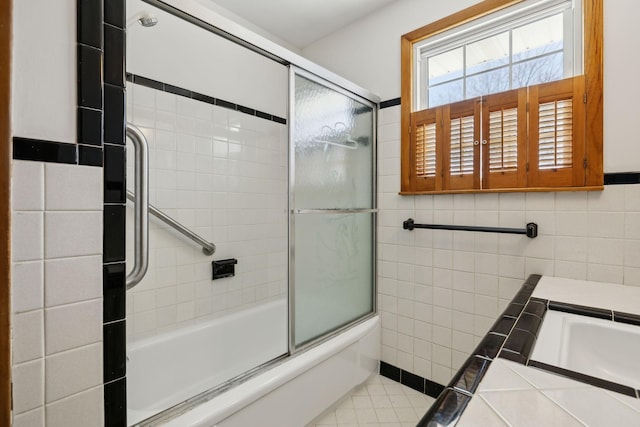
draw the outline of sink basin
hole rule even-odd
[[[638,365],[640,358],[640,327],[627,324],[556,311],[548,310],[545,315],[531,359],[631,387],[640,390],[640,372]]]

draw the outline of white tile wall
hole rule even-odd
[[[12,352],[14,399],[14,426],[41,426],[45,425],[73,426],[102,425],[102,279],[101,275],[102,245],[102,168],[23,161],[14,161],[12,179],[13,206],[12,277]],[[67,402],[93,402],[93,406],[69,410]]]
[[[534,273],[562,277],[639,286],[640,277],[640,185],[607,186],[603,192],[512,193],[503,194],[399,196],[400,137],[399,132],[400,106],[379,110],[378,206],[380,210],[378,228],[378,254],[379,306],[382,316],[382,360],[445,385],[520,287],[524,279]],[[419,222],[515,227],[520,228],[532,221],[539,224],[539,237],[532,239],[515,235],[427,230],[404,231],[401,222],[410,217]]]
[[[196,244],[186,239],[151,216],[149,271],[142,282],[129,292],[127,300],[127,318],[128,338],[133,340],[220,315],[282,295],[287,291],[287,126],[190,99],[132,84],[128,93],[128,119],[142,130],[149,142],[150,174],[150,202],[160,209],[217,246],[214,256],[204,256]],[[211,260],[237,258],[236,277],[212,281]],[[132,206],[128,205],[127,258],[132,258]],[[130,168],[128,182],[132,183],[132,172]]]

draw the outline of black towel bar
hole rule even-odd
[[[471,226],[446,225],[436,224],[416,224],[412,218],[410,218],[403,222],[403,228],[406,230],[412,230],[416,228],[431,229],[462,231],[491,232],[495,233],[518,234],[526,235],[528,238],[536,238],[538,233],[538,228],[537,224],[532,222],[527,224],[525,228],[521,229],[515,228],[493,227]]]

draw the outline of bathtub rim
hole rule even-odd
[[[320,340],[314,342],[294,353],[286,353],[236,377],[213,389],[203,392],[133,425],[130,427],[141,427],[161,425],[169,427],[179,427],[184,425],[184,421],[189,421],[191,426],[215,425],[293,379],[299,376],[373,332],[382,323],[378,312],[374,311],[342,327],[331,332]],[[204,406],[216,399],[215,409],[205,411]],[[285,367],[284,364],[293,366]]]

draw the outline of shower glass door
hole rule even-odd
[[[373,312],[375,307],[374,292],[375,169],[374,106],[369,102],[300,70],[292,69],[292,124],[290,129],[292,149],[291,162],[291,198],[292,214],[290,224],[292,247],[291,275],[293,347],[298,348]]]

